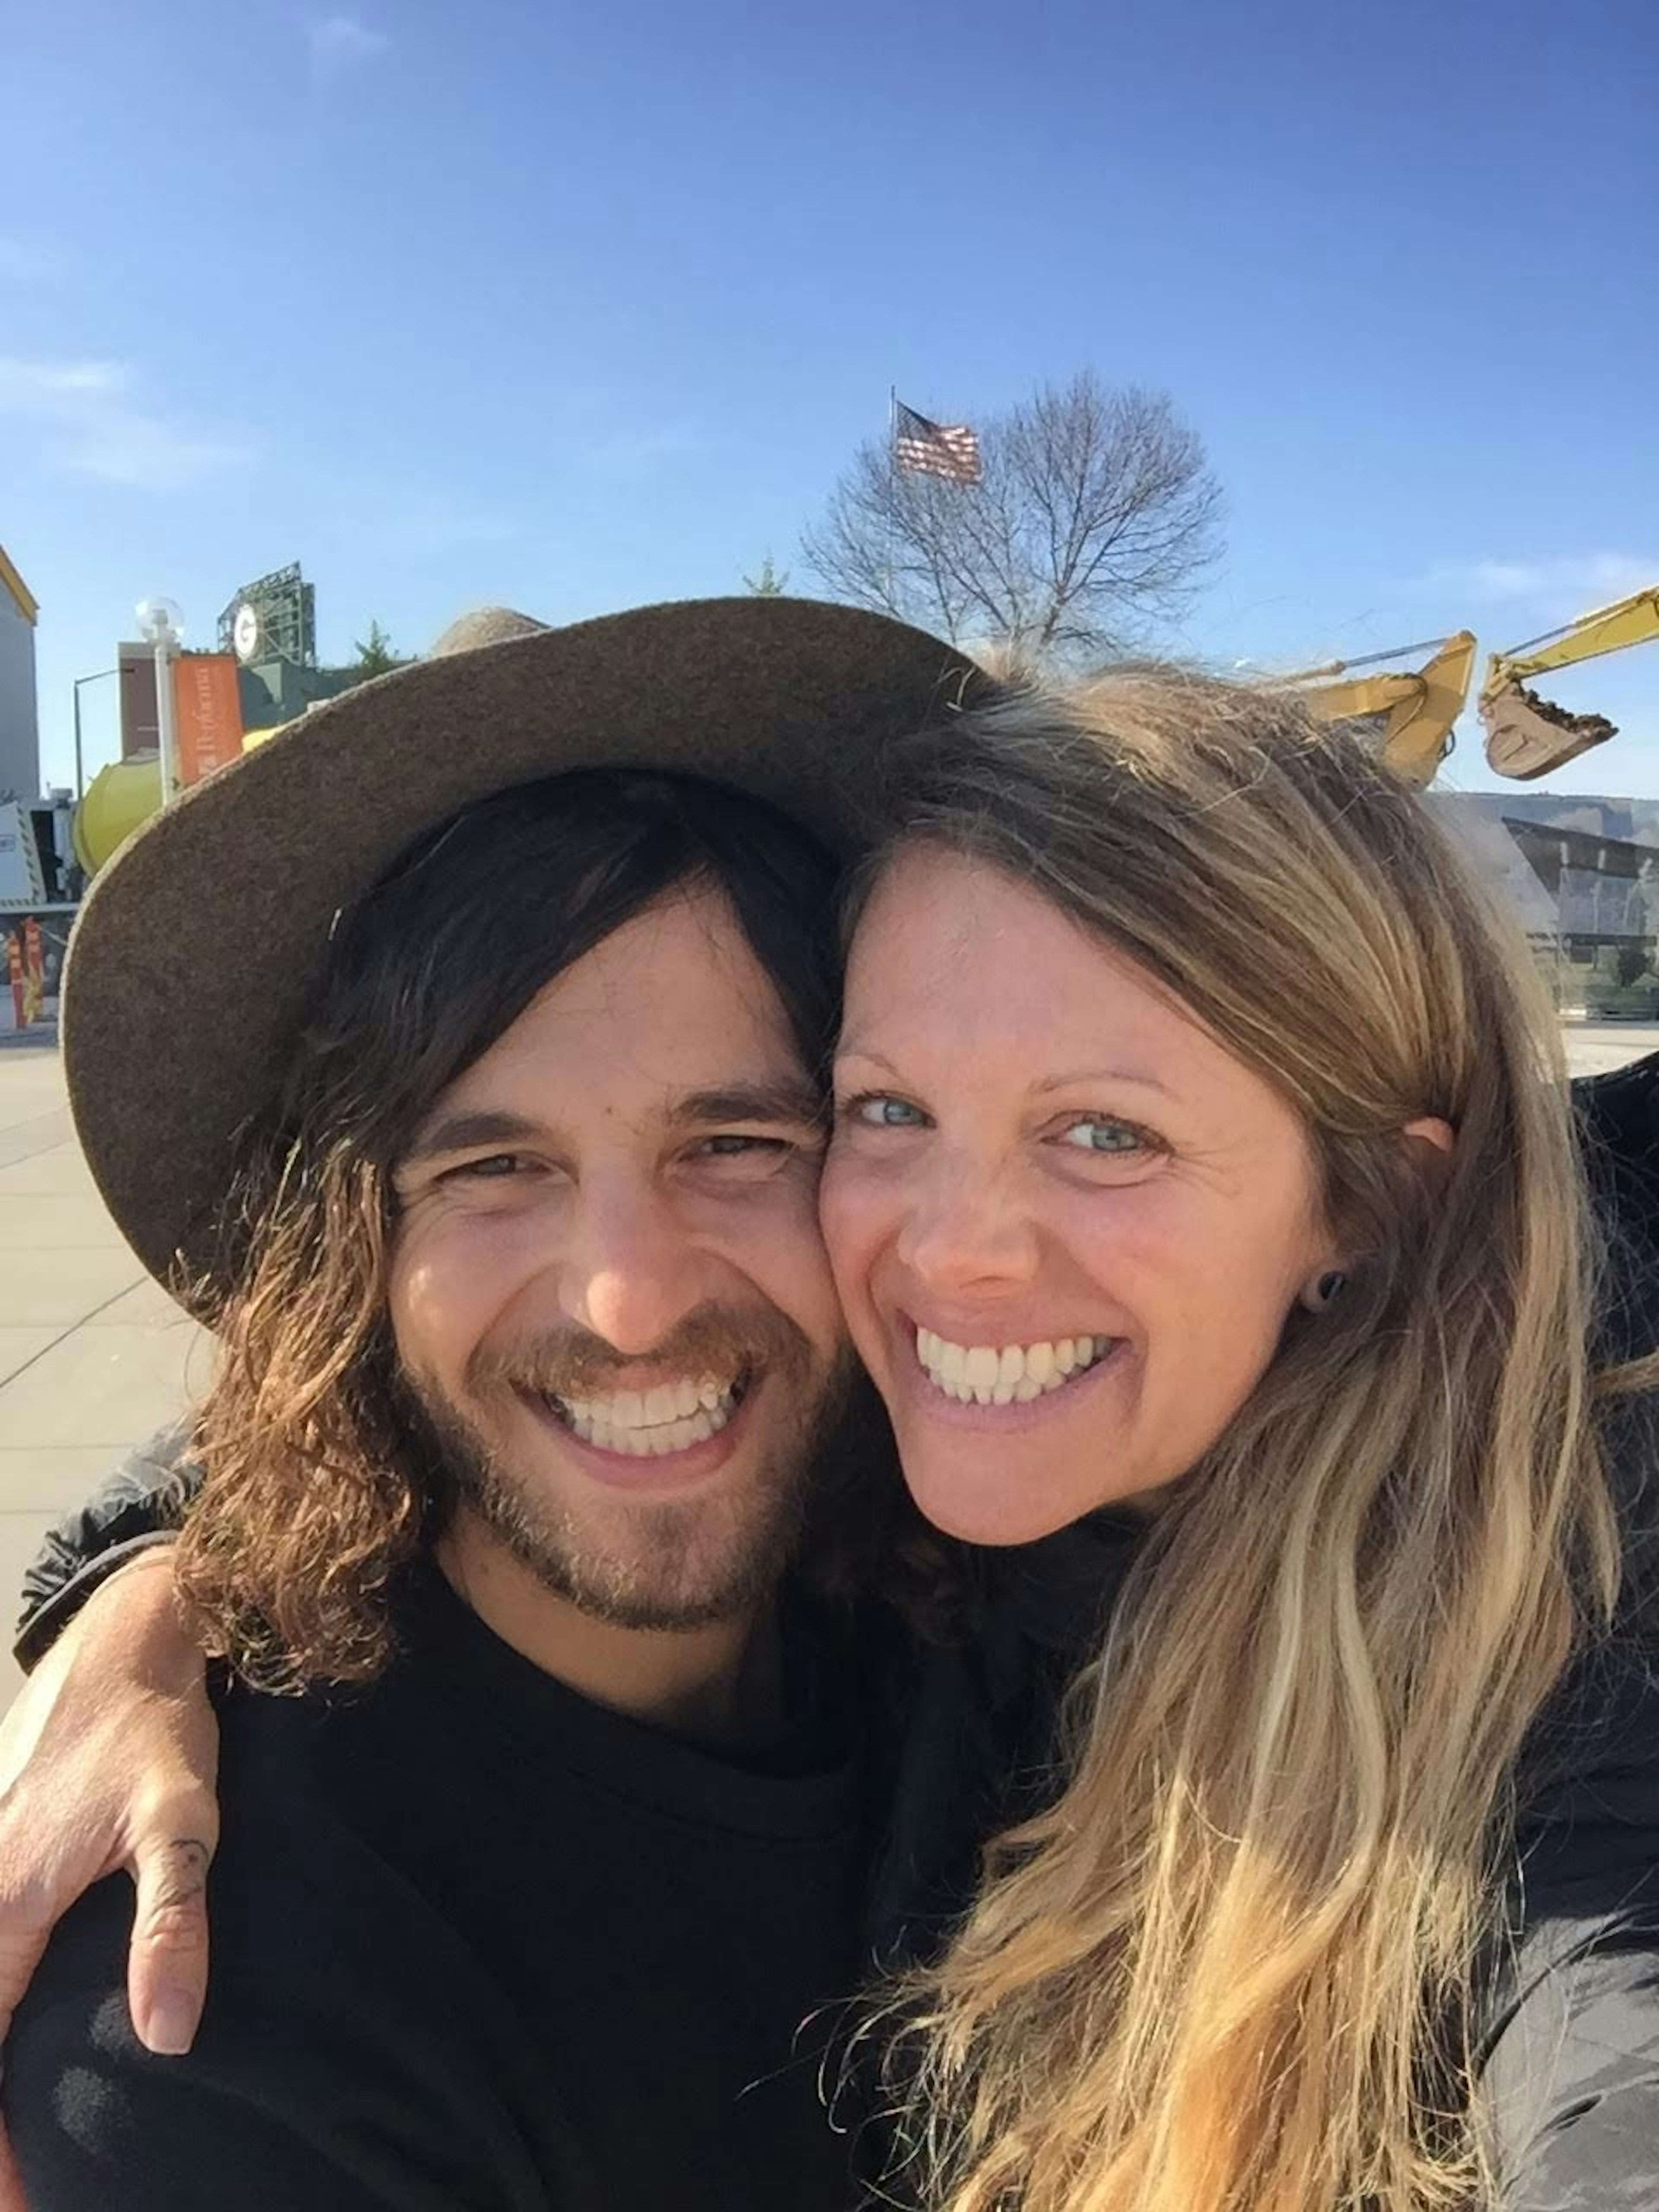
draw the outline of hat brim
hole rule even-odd
[[[62,1036],[71,1106],[84,1155],[112,1216],[147,1269],[180,1296],[207,1274],[239,1135],[270,1106],[323,976],[331,926],[413,840],[477,799],[515,784],[583,768],[647,767],[726,782],[779,806],[844,855],[875,832],[871,801],[885,748],[960,700],[975,666],[938,639],[873,613],[817,603],[760,597],[660,605],[420,661],[325,703],[155,816],[97,877],[77,921],[65,972]],[[210,1317],[217,1288],[210,1283],[195,1308]]]

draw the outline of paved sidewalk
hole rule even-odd
[[[152,1282],[119,1237],[93,1185],[72,1134],[58,1051],[13,1036],[0,1055],[0,1710],[9,1702],[17,1679],[8,1650],[21,1576],[52,1518],[81,1500],[120,1453],[171,1418],[204,1376],[200,1334]]]
[[[52,1518],[80,1501],[122,1451],[171,1419],[206,1378],[207,1341],[145,1274],[110,1220],[81,1158],[70,1124],[59,1056],[53,1044],[0,1035],[0,1700],[3,1711],[17,1680],[7,1648],[21,1576]],[[1578,1073],[1612,1068],[1659,1048],[1659,1025],[1568,1024],[1569,1057]]]
[[[1659,1049],[1659,1024],[1642,1024],[1618,1021],[1586,1021],[1570,1018],[1562,1024],[1569,1065],[1575,1076],[1609,1072]]]

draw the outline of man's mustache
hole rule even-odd
[[[687,1316],[647,1352],[628,1354],[580,1326],[478,1347],[467,1364],[465,1380],[469,1392],[480,1395],[504,1387],[563,1398],[593,1395],[626,1384],[629,1374],[666,1370],[694,1377],[708,1375],[720,1381],[762,1367],[809,1371],[814,1359],[811,1342],[795,1322],[775,1307],[740,1310],[709,1304]]]

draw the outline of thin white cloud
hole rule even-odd
[[[580,455],[585,466],[601,474],[630,478],[647,476],[669,465],[706,451],[709,441],[697,433],[674,425],[623,433],[590,444]]]
[[[0,407],[21,411],[31,405],[50,407],[58,402],[76,400],[83,396],[113,393],[125,388],[130,378],[125,365],[116,362],[92,360],[51,362],[0,356]]]
[[[257,453],[242,441],[202,430],[133,404],[126,396],[134,380],[127,364],[96,360],[58,361],[0,356],[0,416],[34,421],[42,427],[47,448],[65,469],[113,484],[169,490],[257,460]]]
[[[375,534],[380,545],[388,556],[426,559],[462,548],[490,546],[510,542],[524,535],[522,525],[507,517],[475,512],[447,511],[438,505],[414,507],[404,513],[382,516]]]
[[[1641,557],[1614,551],[1595,551],[1538,562],[1513,562],[1492,559],[1440,564],[1413,581],[1413,588],[1432,589],[1443,596],[1462,596],[1488,605],[1512,602],[1571,602],[1572,612],[1598,602],[1617,599],[1659,581],[1659,557]]]
[[[66,465],[76,471],[113,484],[161,489],[175,489],[254,463],[258,456],[252,446],[229,440],[195,434],[161,418],[131,410],[111,410],[83,426],[69,442],[64,453]]]
[[[313,76],[319,82],[331,82],[379,57],[391,44],[387,35],[369,27],[354,15],[337,14],[307,25],[307,35]]]

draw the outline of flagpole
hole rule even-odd
[[[894,544],[897,523],[896,409],[896,386],[890,383],[890,415],[888,444],[890,485],[889,514],[889,550],[887,586],[890,611],[894,611]]]

